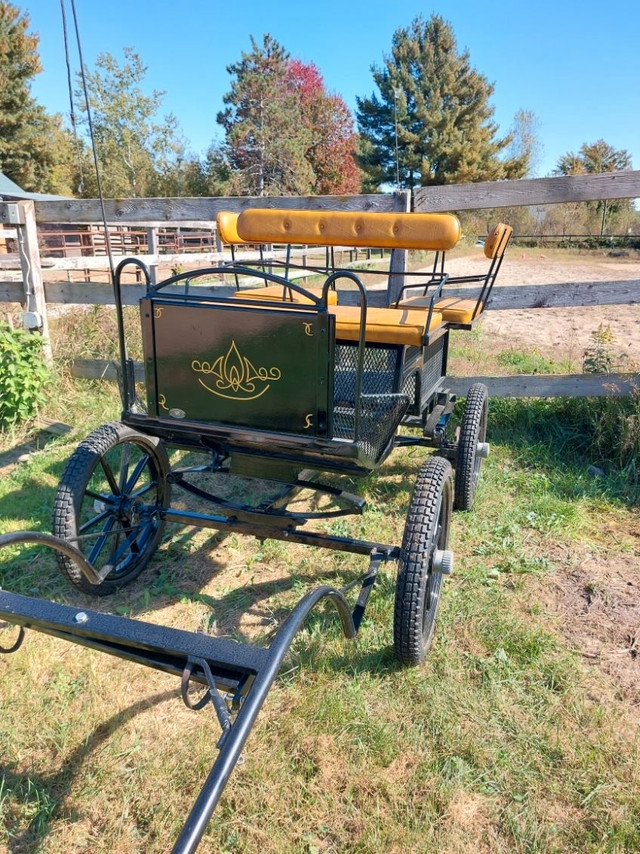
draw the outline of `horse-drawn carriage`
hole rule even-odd
[[[386,561],[398,562],[393,624],[395,656],[404,664],[420,664],[431,644],[443,576],[452,571],[453,559],[448,543],[452,507],[467,511],[472,505],[486,444],[487,388],[477,383],[469,392],[456,437],[447,428],[456,401],[445,385],[450,330],[472,328],[486,305],[511,234],[509,226],[497,225],[484,244],[489,268],[480,276],[451,279],[444,258],[460,238],[460,224],[453,215],[248,209],[240,214],[221,214],[217,220],[221,238],[238,253],[229,264],[179,274],[155,285],[141,262],[128,258],[118,266],[114,280],[121,352],[122,418],[97,428],[71,456],[56,494],[52,535],[21,533],[1,536],[0,544],[23,542],[52,546],[66,579],[86,593],[104,595],[121,588],[140,574],[160,544],[167,521],[367,555],[370,561],[354,606],[349,606],[344,592],[325,585],[306,594],[282,626],[268,650],[0,592],[0,617],[22,627],[29,627],[181,676],[186,703],[190,681],[202,683],[221,723],[220,752],[174,851],[194,851],[293,637],[311,608],[324,597],[335,602],[346,635],[357,633],[377,572]],[[340,476],[358,477],[380,468],[395,447],[416,445],[435,449],[418,471],[401,544],[376,542],[326,533],[317,522],[367,510],[364,500],[341,487]],[[389,273],[394,300],[385,307],[372,307],[358,270],[336,264],[334,250],[342,246],[392,251],[408,249],[435,252],[435,260],[427,274]],[[121,280],[131,264],[144,272],[147,285],[140,307],[146,400],[139,398],[124,329]],[[244,478],[248,498],[238,501],[199,482],[198,475]],[[242,248],[286,246],[285,258],[240,259]],[[292,246],[323,247],[314,263],[296,264]],[[446,296],[453,282],[475,287],[473,300]],[[207,510],[185,509],[173,500],[180,492],[196,497]],[[221,297],[218,282],[221,275],[237,283],[233,293]],[[303,490],[324,500],[291,506]],[[273,485],[269,499],[251,485],[259,482]]]

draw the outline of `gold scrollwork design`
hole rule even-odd
[[[164,309],[164,306],[155,306],[154,309],[154,318],[157,318],[156,319],[161,317]]]
[[[305,421],[304,428],[305,430],[311,428],[313,425],[313,415],[312,413],[305,415]]]
[[[304,322],[303,320],[304,330],[305,334],[310,337],[313,337],[313,331],[312,327],[314,325],[310,322]]]
[[[247,357],[241,355],[233,340],[225,356],[219,356],[213,363],[196,360],[192,361],[191,366],[193,372],[216,378],[212,388],[202,378],[198,378],[198,382],[208,391],[217,396],[227,399],[241,401],[255,400],[265,394],[271,386],[272,382],[280,380],[282,375],[280,369],[276,367],[267,368],[263,367],[255,367]]]
[[[164,394],[160,394],[158,400],[159,406],[163,409],[167,411],[169,411],[169,407],[166,406],[166,398]]]

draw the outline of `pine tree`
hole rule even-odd
[[[498,127],[492,120],[493,109],[489,102],[494,89],[485,77],[471,67],[468,50],[459,54],[451,25],[438,15],[433,15],[426,23],[422,17],[417,17],[408,28],[399,28],[393,35],[391,56],[385,58],[383,68],[373,66],[372,73],[380,94],[358,99],[357,119],[363,141],[361,165],[374,182],[396,184],[409,189],[419,186],[521,177],[527,170],[527,157],[500,157],[511,142],[510,136],[496,138]]]
[[[69,134],[62,130],[60,117],[48,115],[30,94],[31,81],[41,70],[38,52],[39,37],[29,33],[29,18],[13,5],[0,0],[0,170],[26,191],[56,192],[68,190],[69,176],[66,166],[71,156],[71,140]]]
[[[251,52],[243,53],[240,61],[227,67],[227,71],[232,75],[231,91],[223,97],[227,108],[218,114],[217,120],[225,129],[225,151],[231,170],[230,190],[241,195],[304,195],[312,192],[314,181],[313,170],[305,155],[311,141],[311,134],[301,121],[298,99],[288,83],[289,53],[267,33],[261,46],[251,37]]]

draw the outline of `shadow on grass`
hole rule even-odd
[[[11,835],[7,849],[12,854],[25,854],[38,850],[48,835],[66,798],[71,791],[73,778],[78,775],[82,767],[118,729],[142,712],[169,700],[177,700],[180,696],[179,690],[169,690],[137,702],[125,710],[100,723],[64,761],[63,765],[55,773],[38,775],[20,773],[9,766],[0,767],[5,798],[11,795],[20,801],[29,803],[32,815],[27,826],[21,830],[7,826],[7,830]],[[65,823],[78,817],[73,815],[64,817]],[[212,763],[215,757],[212,750]]]

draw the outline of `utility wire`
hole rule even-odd
[[[115,282],[115,274],[112,250],[108,227],[98,159],[87,85],[77,16],[75,4],[75,0],[70,0],[77,43],[81,78],[83,91],[86,104],[87,117],[98,190],[102,217],[102,221],[105,233],[105,240],[112,282]]]
[[[78,192],[82,193],[84,189],[84,180],[82,159],[80,155],[80,149],[75,110],[71,70],[69,45],[66,12],[64,0],[60,0],[63,28],[66,66],[70,108],[70,119],[74,136],[76,158],[80,176]]]

